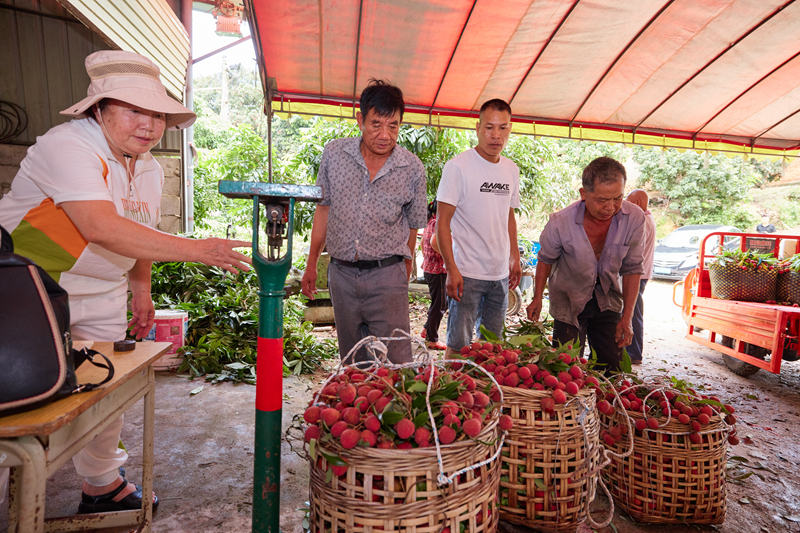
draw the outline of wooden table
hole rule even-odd
[[[133,352],[114,352],[110,342],[96,342],[93,348],[109,357],[114,365],[115,374],[113,379],[94,391],[79,393],[26,412],[0,417],[0,466],[11,467],[9,503],[9,532],[77,531],[124,526],[138,526],[138,531],[150,531],[152,520],[152,495],[153,465],[154,373],[151,364],[172,346],[169,342],[139,342]],[[46,480],[111,422],[120,416],[140,398],[144,398],[143,450],[143,509],[116,512],[80,515],[45,520],[45,494]],[[77,371],[78,382],[99,382],[105,375],[105,371],[85,362]]]

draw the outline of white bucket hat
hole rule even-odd
[[[190,126],[196,119],[196,114],[167,94],[166,90],[161,81],[159,67],[147,58],[134,52],[118,50],[101,50],[88,55],[85,60],[86,71],[91,80],[87,92],[87,97],[61,111],[60,114],[78,118],[89,116],[88,110],[95,104],[105,98],[119,100],[147,110],[166,114],[166,128],[178,129]]]

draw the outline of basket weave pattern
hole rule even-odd
[[[730,264],[722,266],[713,263],[708,266],[711,286],[712,298],[728,300],[763,302],[770,300],[775,300],[777,276],[777,270],[759,271],[749,271]]]
[[[512,417],[514,424],[507,436],[501,458],[500,515],[503,520],[545,531],[574,531],[586,518],[591,498],[594,493],[598,475],[594,472],[599,460],[599,426],[593,391],[583,391],[563,405],[557,405],[553,413],[544,412],[540,403],[541,399],[552,396],[550,392],[522,389],[503,386],[504,400],[503,413]]]
[[[777,301],[782,302],[787,302],[800,305],[800,272],[788,271],[778,275],[776,297]]]
[[[725,469],[727,442],[727,431],[722,422],[718,420],[703,428],[701,444],[693,444],[689,441],[686,426],[674,420],[654,431],[648,430],[633,436],[634,445],[632,454],[624,458],[611,455],[611,464],[603,470],[602,475],[617,505],[623,508],[637,521],[648,523],[670,524],[675,523],[718,524],[723,522],[726,509]],[[605,429],[614,424],[626,425],[620,412],[610,418],[600,413],[600,424]],[[619,453],[629,445],[628,435],[624,435],[611,449]],[[641,414],[628,411],[632,421],[644,418]]]
[[[325,444],[326,448],[318,447],[319,451],[339,457],[348,463],[347,473],[340,477],[328,475],[326,460],[318,453],[318,461],[310,461],[310,531],[322,533],[368,533],[382,531],[410,533],[439,533],[446,527],[455,532],[461,531],[462,524],[469,533],[492,533],[497,530],[498,520],[496,498],[500,476],[500,461],[495,460],[459,475],[452,484],[439,486],[437,482],[439,471],[435,447],[403,449],[354,448],[347,451],[336,444]],[[499,444],[496,420],[486,425],[475,441],[468,439],[440,447],[445,473],[451,473],[486,460],[494,455]]]

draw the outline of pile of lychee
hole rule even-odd
[[[628,425],[623,416],[614,416],[620,408],[632,414],[631,423],[636,435],[646,435],[655,441],[657,431],[661,431],[663,440],[669,441],[671,437],[681,440],[685,434],[691,444],[700,445],[704,439],[704,433],[708,430],[716,428],[718,423],[723,420],[728,429],[728,441],[732,444],[738,444],[739,440],[736,434],[734,409],[731,405],[722,403],[717,396],[700,394],[689,384],[680,380],[646,382],[634,377],[618,378],[613,384],[603,384],[595,387],[598,411],[605,417],[604,424],[606,428],[601,431],[601,440],[608,446],[613,446],[628,433]],[[677,426],[667,422],[677,422]]]
[[[582,390],[599,385],[596,376],[587,373],[587,360],[579,357],[577,347],[568,346],[556,347],[535,347],[530,344],[518,346],[502,343],[476,342],[463,348],[460,353],[461,357],[472,360],[494,376],[497,382],[506,387],[543,391],[549,391],[551,395],[539,401],[545,411],[553,412],[556,405],[566,403],[569,397],[578,395]]]
[[[335,443],[346,450],[359,446],[387,449],[404,449],[434,446],[433,425],[437,428],[439,444],[445,445],[467,438],[476,438],[493,418],[499,415],[499,406],[491,397],[498,397],[499,391],[480,387],[474,378],[459,370],[438,362],[437,364],[397,368],[379,366],[368,369],[348,367],[338,374],[330,378],[305,411],[303,417],[307,425],[304,436],[306,442]],[[510,428],[511,418],[503,414],[498,422],[502,429]],[[433,416],[431,420],[426,399],[429,383],[431,377],[430,403]]]

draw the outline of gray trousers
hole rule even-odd
[[[328,282],[334,313],[340,355],[343,359],[358,341],[367,336],[389,337],[396,328],[406,332],[410,330],[408,284],[405,262],[401,262],[381,268],[361,269],[341,265],[331,262],[328,268]],[[410,362],[412,357],[410,340],[384,341],[388,348],[388,358],[395,363]],[[371,361],[372,357],[362,348],[347,363]]]

